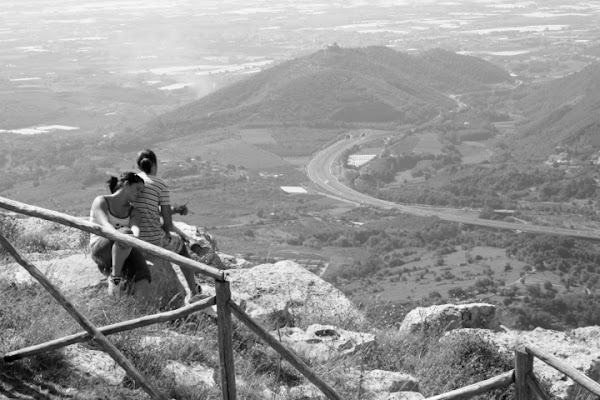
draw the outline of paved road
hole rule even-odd
[[[443,220],[481,226],[518,231],[570,236],[574,237],[600,240],[600,232],[596,230],[576,230],[561,228],[531,225],[525,225],[511,222],[481,219],[473,212],[469,213],[459,209],[439,208],[424,206],[404,205],[375,198],[351,189],[340,182],[331,170],[337,167],[338,160],[343,151],[355,145],[370,141],[379,136],[385,136],[385,134],[368,132],[366,136],[356,135],[352,138],[339,141],[318,153],[307,165],[307,175],[321,190],[321,192],[329,197],[359,205],[360,204],[370,205],[390,209],[396,209],[409,214],[424,216],[435,216]]]

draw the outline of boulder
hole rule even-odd
[[[79,293],[92,287],[105,286],[106,280],[89,254],[85,254],[81,253],[75,254],[67,254],[56,252],[52,253],[53,259],[38,259],[38,255],[27,256],[31,263],[35,266],[60,289],[66,293]],[[186,292],[170,263],[153,255],[145,254],[152,273],[151,295],[154,300],[152,306],[160,309],[180,307],[183,303]],[[0,279],[22,284],[29,284],[37,282],[22,266],[15,262],[0,265]]]
[[[263,264],[249,269],[233,270],[228,271],[234,302],[246,304],[246,310],[249,315],[263,323],[266,328],[274,329],[285,326],[308,326],[312,324],[325,322],[329,324],[348,326],[349,322],[358,327],[366,322],[366,318],[343,293],[336,288],[292,261],[282,261],[274,264]]]
[[[150,287],[153,302],[152,306],[162,309],[169,309],[181,307],[183,305],[186,294],[186,289],[183,285],[171,263],[165,260],[150,254],[145,254],[147,262],[150,268],[152,280]]]
[[[88,254],[61,255],[60,253],[56,253],[52,259],[40,260],[31,259],[28,255],[26,258],[59,288],[64,291],[79,291],[89,287],[98,285],[104,278],[95,263]],[[29,284],[37,282],[21,265],[15,262],[11,262],[5,265],[0,265],[0,279],[5,280],[19,284]]]
[[[472,304],[467,304],[455,305],[451,304],[437,305],[429,307],[419,307],[409,312],[404,319],[400,328],[400,332],[405,333],[413,333],[417,331],[430,329],[431,328],[436,329],[451,330],[461,328],[479,328],[496,330],[499,326],[496,317],[496,306],[491,304],[481,303],[476,303]]]
[[[537,328],[532,331],[519,331],[497,332],[481,329],[462,329],[451,332],[450,335],[477,335],[496,345],[499,351],[513,357],[515,349],[530,345],[538,348],[557,357],[572,367],[580,371],[597,382],[600,377],[600,327],[594,326],[575,329],[569,332],[561,332]],[[557,370],[534,357],[534,373],[541,381],[547,385],[551,396],[558,399],[575,399],[574,393],[578,385]]]
[[[202,364],[195,363],[188,365],[172,360],[167,362],[162,371],[163,375],[167,376],[172,378],[178,386],[193,389],[198,389],[204,387],[215,387],[215,381],[214,377],[215,371],[211,368],[200,365]]]
[[[352,354],[362,348],[375,342],[375,335],[366,333],[360,333],[348,331],[328,325],[320,325],[316,324],[308,327],[305,331],[299,328],[291,327],[285,327],[270,333],[276,338],[299,354],[318,362],[324,362],[337,356]]]

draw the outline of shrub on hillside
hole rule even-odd
[[[494,345],[477,336],[469,335],[451,334],[450,336],[432,343],[427,349],[427,354],[419,361],[415,372],[419,378],[421,391],[426,396],[431,396],[450,391],[491,378],[511,370],[513,366],[512,360],[508,357],[500,354]],[[477,398],[486,399],[514,399],[514,389],[511,385],[509,388],[497,390]]]

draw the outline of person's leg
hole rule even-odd
[[[123,274],[122,273],[123,265],[125,261],[129,256],[131,252],[132,248],[128,245],[115,242],[112,248],[112,277],[122,278]],[[125,234],[130,234],[132,233],[131,229],[127,228],[123,228],[118,231]]]
[[[160,246],[166,249],[174,252],[187,258],[191,258],[183,239],[177,233],[171,232],[166,236],[161,243]],[[179,267],[189,289],[190,294],[186,296],[185,302],[190,303],[193,297],[199,294],[198,287],[196,283],[194,269],[183,265],[176,265]]]
[[[123,273],[129,284],[132,285],[132,295],[139,300],[141,304],[146,305],[150,303],[151,299],[151,273],[144,256],[138,249],[132,247],[129,257],[124,261]]]
[[[196,282],[195,273],[194,269],[190,267],[183,265],[179,266],[189,288],[190,292],[190,298],[200,294],[199,287]],[[184,244],[179,254],[187,258],[191,258],[186,246]]]

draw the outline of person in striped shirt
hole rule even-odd
[[[155,153],[151,150],[146,149],[138,154],[137,165],[142,172],[138,174],[144,181],[144,188],[132,205],[141,213],[139,238],[145,241],[189,258],[189,254],[185,243],[191,239],[173,224],[172,215],[174,211],[178,212],[183,215],[187,214],[187,206],[172,208],[170,202],[170,193],[167,184],[161,179],[156,176],[158,167]],[[195,300],[201,292],[195,280],[194,270],[185,266],[180,266],[191,293],[186,299],[186,304]]]

